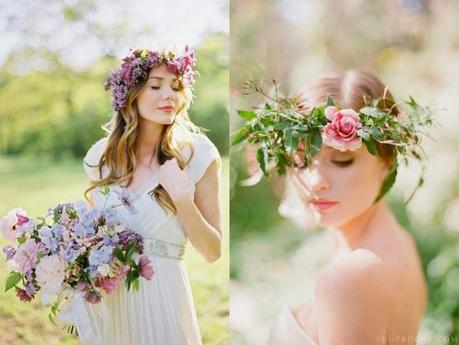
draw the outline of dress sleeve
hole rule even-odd
[[[218,164],[219,174],[221,170],[221,160],[220,155],[216,147],[205,135],[201,134],[194,134],[194,153],[189,164],[190,164],[190,175],[192,180],[194,184],[197,184],[201,179],[213,161],[217,161]]]
[[[97,181],[101,180],[104,176],[100,176],[98,164],[107,144],[107,138],[103,138],[96,142],[88,151],[86,155],[83,160],[83,166],[86,173],[90,180]],[[102,167],[102,175],[106,175],[107,171],[106,167]]]

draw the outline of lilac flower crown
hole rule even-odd
[[[148,78],[149,72],[155,67],[164,64],[169,72],[180,75],[182,83],[186,87],[192,87],[198,72],[192,70],[196,63],[195,52],[186,44],[183,55],[178,55],[175,51],[166,49],[162,50],[149,50],[145,49],[139,50],[131,50],[130,54],[124,58],[120,68],[111,72],[105,82],[105,90],[112,89],[112,106],[115,111],[119,111],[125,107],[128,93],[131,87]]]
[[[386,144],[393,148],[396,158],[389,174],[383,183],[376,201],[386,194],[395,182],[399,160],[408,166],[408,156],[422,162],[426,158],[420,146],[421,134],[426,134],[422,129],[433,124],[432,116],[433,112],[430,108],[421,106],[411,97],[405,103],[401,113],[394,117],[393,110],[394,105],[389,108],[380,108],[379,103],[385,104],[384,99],[374,99],[361,109],[339,109],[331,97],[327,97],[326,104],[315,107],[306,114],[302,108],[302,100],[297,97],[279,97],[277,90],[277,82],[274,82],[275,96],[268,95],[262,87],[253,81],[248,81],[245,86],[249,93],[257,93],[268,100],[264,105],[253,110],[237,110],[238,115],[247,123],[232,136],[232,145],[245,141],[254,144],[258,147],[256,157],[261,169],[266,176],[275,168],[280,175],[285,174],[287,167],[305,168],[310,165],[313,157],[319,150],[322,143],[342,152],[356,150],[364,144],[370,153],[377,156],[381,155],[377,144]],[[293,159],[301,141],[306,150],[300,165]],[[423,184],[422,175],[415,190]]]

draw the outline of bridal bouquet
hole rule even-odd
[[[29,218],[24,210],[19,208],[12,210],[0,220],[0,229],[5,237],[15,243],[2,248],[12,269],[6,281],[5,291],[15,288],[17,297],[22,301],[29,302],[40,292],[42,304],[51,306],[50,319],[56,316],[62,303],[74,293],[80,293],[87,302],[94,304],[101,301],[103,293],[110,294],[124,281],[128,290],[132,287],[138,290],[140,277],[150,280],[155,273],[148,257],[143,255],[143,242],[141,236],[126,228],[116,220],[113,208],[121,206],[133,208],[124,195],[120,195],[120,204],[107,208],[90,208],[84,201],[62,204],[50,209],[45,216],[33,219]],[[101,193],[108,199],[110,192],[107,186]]]

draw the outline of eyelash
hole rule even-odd
[[[151,85],[151,89],[157,90],[161,88],[160,87],[152,86]],[[177,91],[177,92],[180,91],[178,88],[172,88],[172,90]]]
[[[342,161],[332,161],[333,163],[339,167],[345,167],[350,166],[353,162],[355,160],[351,159],[350,160]]]

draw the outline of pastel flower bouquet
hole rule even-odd
[[[0,229],[5,238],[15,243],[2,248],[12,269],[6,281],[5,291],[15,288],[17,297],[24,302],[30,301],[39,293],[43,304],[52,307],[49,316],[52,322],[60,310],[60,306],[74,294],[81,294],[85,301],[92,304],[100,303],[105,294],[111,294],[124,282],[128,290],[132,288],[138,290],[140,277],[151,280],[155,272],[148,257],[143,255],[143,241],[141,236],[128,229],[118,222],[113,211],[115,207],[126,206],[126,201],[120,197],[121,204],[106,208],[90,208],[86,202],[80,201],[73,203],[61,204],[49,210],[45,217],[29,218],[24,210],[19,208],[12,210],[0,220]],[[101,193],[108,198],[110,191],[107,186]]]

